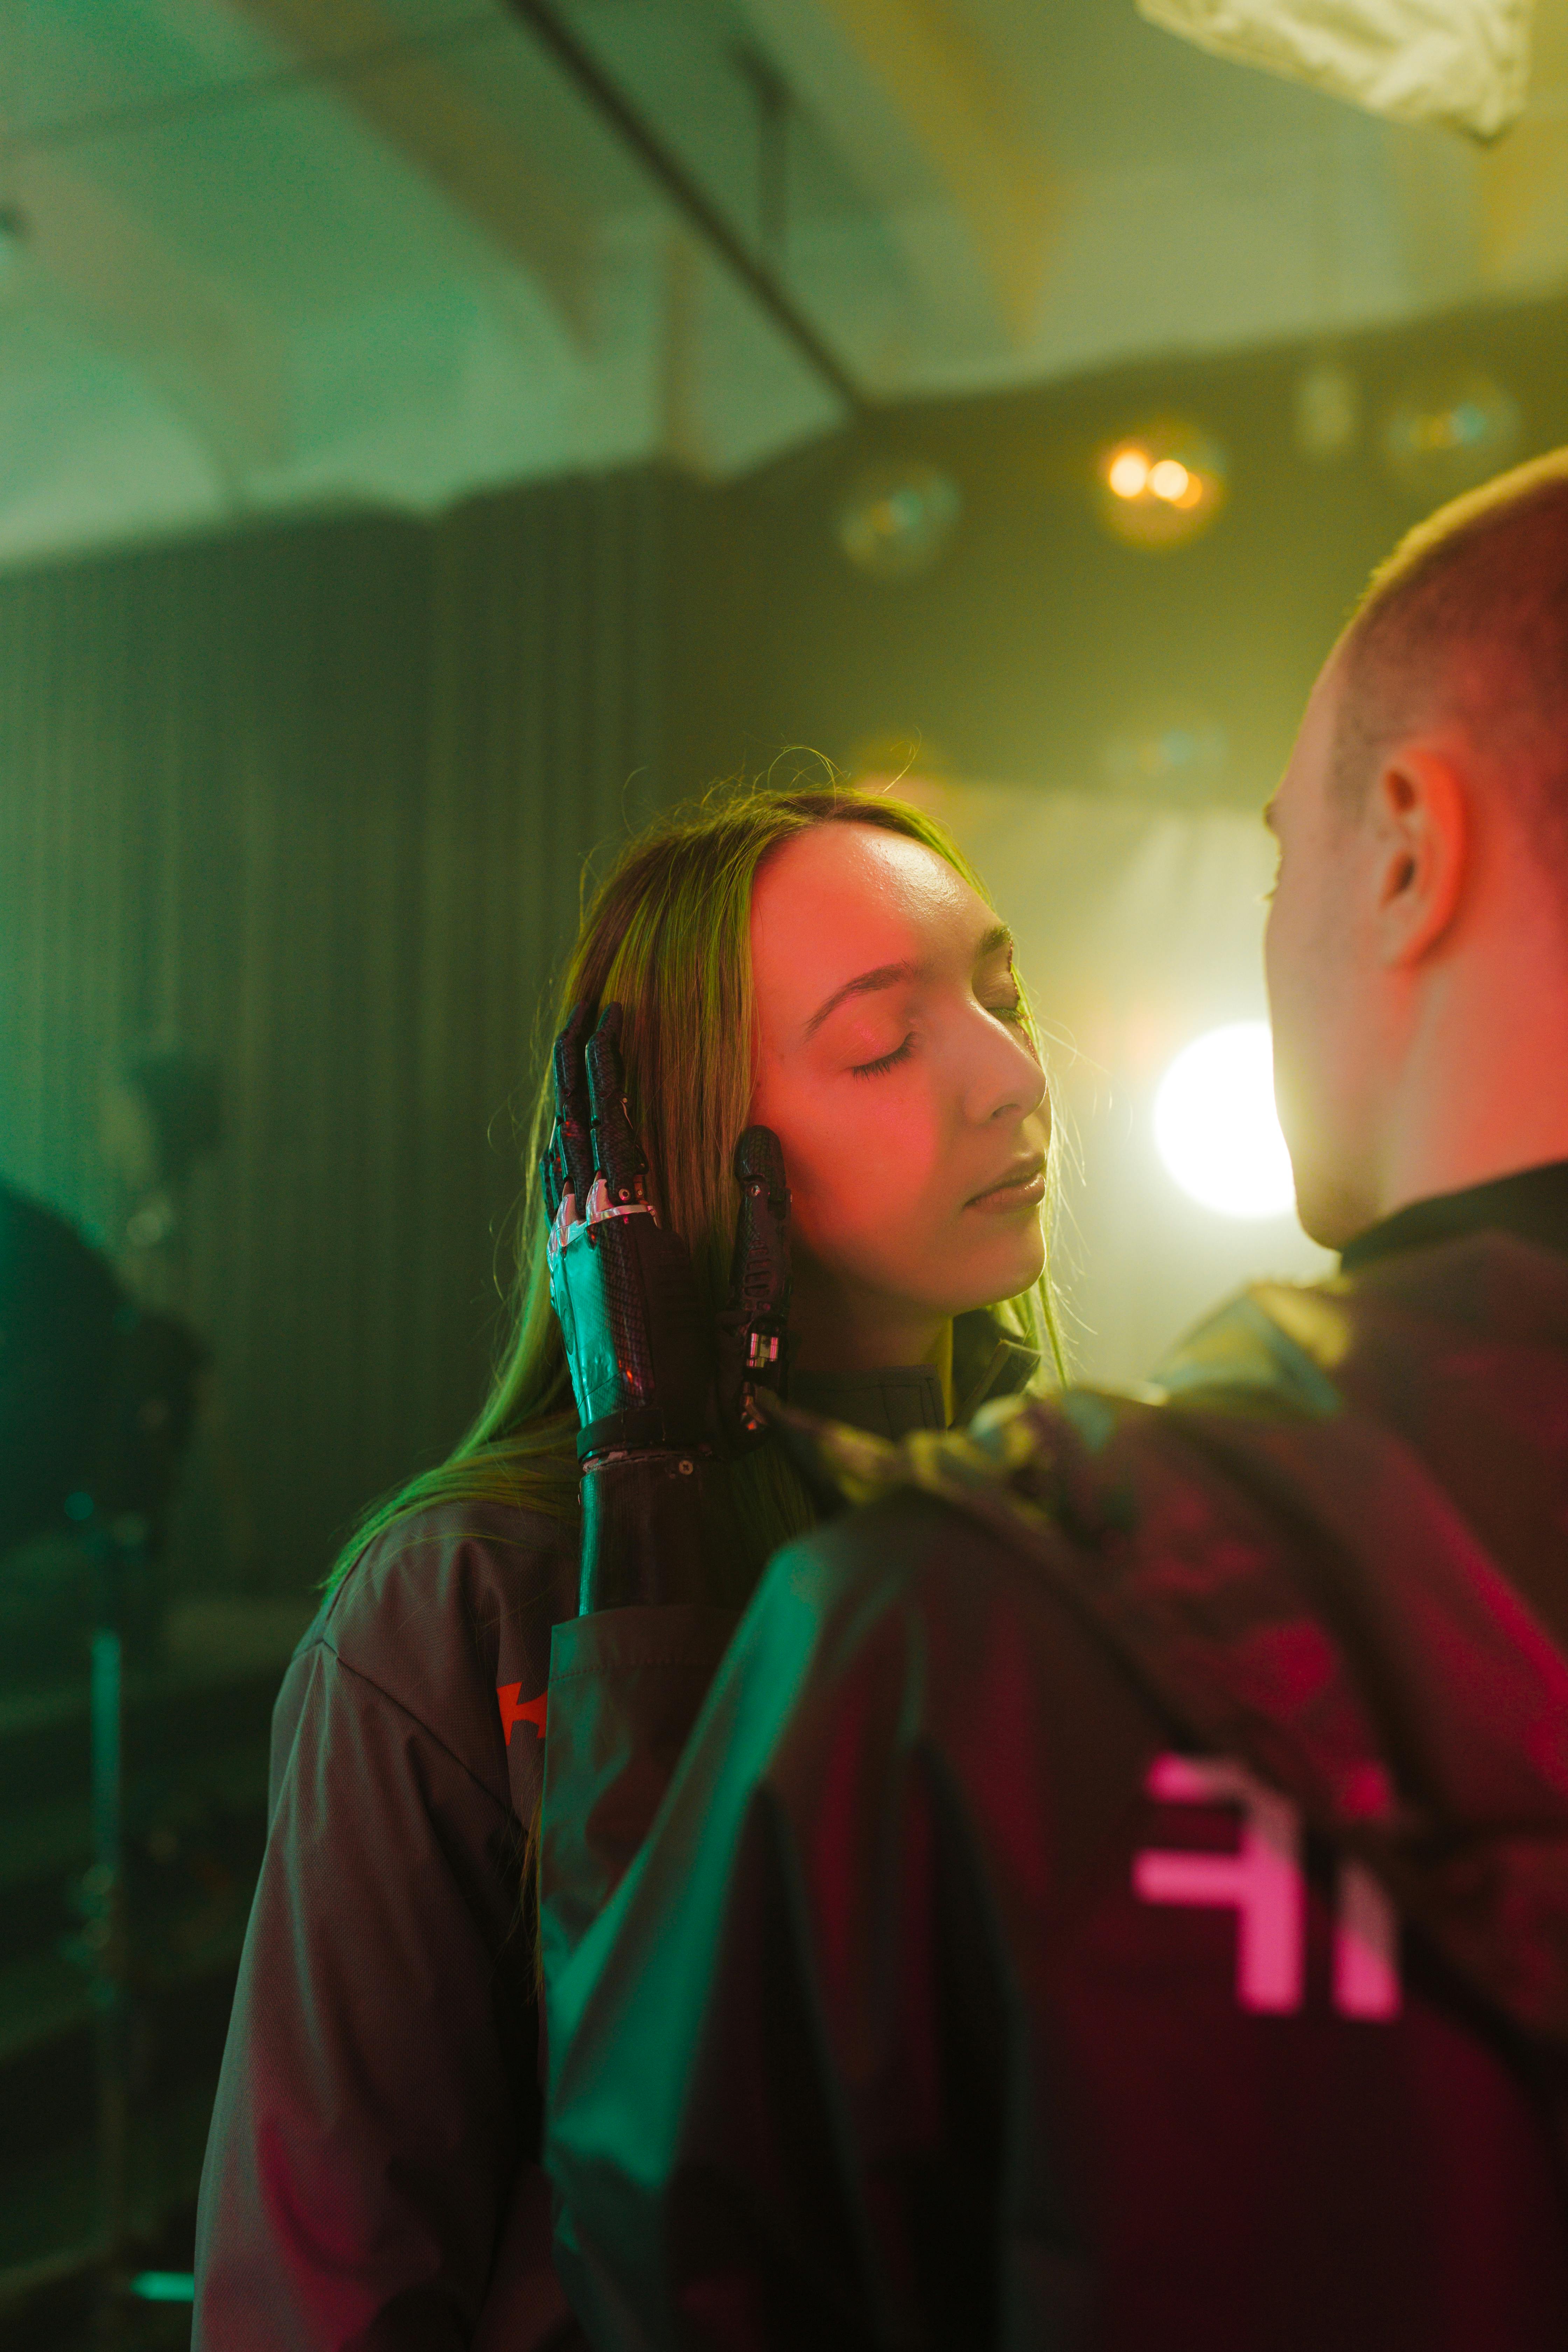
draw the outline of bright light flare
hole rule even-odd
[[[1231,1024],[1201,1035],[1178,1053],[1159,1085],[1153,1106],[1154,1135],[1160,1156],[1178,1185],[1200,1204],[1227,1217],[1258,1219],[1283,1215],[1294,1205],[1294,1187],[1289,1160],[1274,1106],[1271,1034],[1264,1021]]]
[[[1129,500],[1141,497],[1151,485],[1151,466],[1146,452],[1135,446],[1128,446],[1117,452],[1110,460],[1107,469],[1106,478],[1110,488],[1118,498]]]
[[[1161,417],[1101,446],[1093,462],[1100,519],[1111,534],[1129,544],[1153,550],[1183,546],[1207,528],[1225,504],[1226,455],[1211,435],[1189,418]]]

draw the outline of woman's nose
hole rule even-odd
[[[1024,1032],[999,1029],[993,1016],[982,1013],[987,1034],[977,1066],[970,1107],[971,1116],[984,1122],[1026,1118],[1046,1103],[1048,1118],[1048,1085],[1047,1075]]]

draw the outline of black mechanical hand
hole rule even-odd
[[[734,1150],[733,1171],[742,1191],[731,1264],[730,1302],[718,1319],[719,1408],[732,1445],[744,1446],[766,1434],[766,1424],[755,1401],[759,1390],[783,1394],[786,1372],[786,1336],[791,1282],[787,1224],[790,1203],[782,1150],[775,1133],[757,1125],[743,1132]]]
[[[709,1442],[711,1368],[702,1335],[690,1258],[681,1239],[663,1229],[646,1192],[647,1159],[626,1115],[620,1045],[622,1008],[611,1003],[590,1035],[588,1008],[576,1006],[553,1051],[557,1119],[542,1168],[551,1227],[547,1248],[552,1299],[561,1327],[580,1421],[578,1459],[650,1449],[698,1449]]]
[[[789,1197],[779,1139],[768,1128],[748,1128],[736,1146],[732,1167],[741,1190],[728,1306],[717,1318],[715,1364],[702,1345],[690,1260],[679,1238],[664,1231],[647,1195],[647,1159],[626,1113],[621,1051],[622,1008],[611,1003],[590,1034],[591,1012],[577,1005],[553,1048],[556,1120],[542,1169],[551,1228],[548,1248],[552,1298],[562,1327],[580,1421],[579,1459],[648,1446],[743,1451],[766,1433],[755,1399],[758,1390],[784,1391],[790,1284],[787,1225]]]
[[[728,1305],[712,1334],[702,1331],[693,1270],[683,1242],[663,1229],[647,1193],[647,1160],[625,1110],[620,1007],[609,1004],[591,1034],[589,1008],[576,1006],[554,1049],[556,1121],[542,1164],[552,1300],[562,1329],[579,1422],[577,1453],[584,1470],[581,1611],[679,1601],[734,1602],[742,1554],[722,1494],[707,1477],[714,1452],[739,1453],[767,1433],[756,1392],[783,1387],[789,1289],[788,1204],[781,1148],[770,1129],[751,1128],[737,1145],[734,1168],[742,1191]]]

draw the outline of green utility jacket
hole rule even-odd
[[[900,1446],[819,1428],[815,1459],[859,1508],[776,1557],[725,1655],[666,1792],[692,1700],[727,1643],[728,1621],[696,1611],[631,1611],[556,1627],[552,1655],[543,1890],[550,2063],[546,2163],[557,2196],[556,2267],[597,2347],[1097,2347],[1097,2352],[1471,2352],[1482,2343],[1531,2352],[1568,2342],[1568,2240],[1559,2105],[1568,2057],[1568,1258],[1500,1232],[1460,1233],[1308,1289],[1259,1286],[1215,1318],[1139,1400],[1081,1393],[990,1407],[969,1434],[917,1433]]]

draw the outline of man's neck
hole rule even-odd
[[[1568,1156],[1568,986],[1544,960],[1532,971],[1529,957],[1513,959],[1490,987],[1433,988],[1389,1097],[1376,1214],[1379,1220],[1418,1200],[1435,1198]]]

